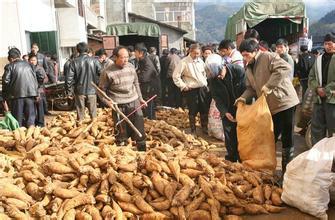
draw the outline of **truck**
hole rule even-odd
[[[309,20],[307,16],[305,3],[301,0],[252,0],[247,2],[235,13],[231,16],[229,18],[226,25],[225,38],[235,41],[238,46],[244,38],[244,34],[248,29],[252,28],[258,31],[261,39],[267,42],[270,46],[276,42],[280,38],[287,39],[292,53],[298,53],[301,44],[305,44],[310,45],[311,43],[308,37],[308,32]]]

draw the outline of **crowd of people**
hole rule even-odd
[[[192,134],[196,135],[196,117],[199,112],[202,131],[207,134],[209,106],[213,98],[221,115],[227,150],[226,160],[239,161],[236,127],[236,106],[240,101],[249,104],[262,95],[265,95],[273,119],[275,142],[281,137],[282,145],[282,170],[285,171],[286,165],[293,158],[294,142],[293,138],[296,107],[300,101],[292,82],[294,77],[298,77],[302,88],[302,98],[308,89],[315,95],[315,101],[312,119],[312,139],[314,144],[323,138],[335,134],[335,55],[335,37],[331,34],[327,34],[324,39],[324,53],[320,55],[311,54],[305,44],[300,47],[301,52],[296,60],[290,56],[287,39],[278,39],[275,45],[270,48],[266,42],[261,40],[257,31],[249,28],[238,49],[232,40],[226,39],[215,45],[205,45],[193,44],[189,48],[186,56],[181,56],[176,48],[164,49],[160,58],[155,47],[147,49],[143,43],[127,47],[120,46],[114,49],[113,54],[109,59],[104,49],[97,50],[94,57],[86,42],[76,44],[77,54],[71,56],[64,66],[64,76],[67,93],[74,99],[79,123],[84,119],[85,107],[88,107],[90,117],[94,120],[97,114],[97,105],[110,106],[116,103],[125,115],[133,113],[129,118],[142,135],[140,138],[125,122],[118,125],[117,142],[122,146],[129,136],[136,141],[138,150],[145,151],[144,117],[155,120],[155,112],[158,105],[170,106],[174,108],[187,107],[189,111],[189,121]],[[37,44],[33,44],[27,62],[20,59],[21,55],[19,49],[13,48],[8,53],[9,64],[5,68],[3,79],[3,93],[5,100],[10,101],[13,114],[21,126],[44,125],[44,114],[47,110],[44,88],[45,83],[58,81],[58,72],[56,67],[51,71],[47,57],[39,53]],[[107,99],[99,94],[91,83],[97,84],[111,99]],[[113,113],[114,121],[121,120],[120,115]],[[158,96],[154,101],[145,102],[154,96]],[[145,106],[142,111],[141,106]]]

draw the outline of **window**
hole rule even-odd
[[[191,8],[189,4],[190,3],[170,3],[168,4],[156,4],[155,7],[155,11],[156,19],[157,21],[166,22],[179,22],[177,21],[186,22],[191,21],[192,15]]]
[[[83,4],[82,0],[78,0],[78,12],[79,16],[84,17],[84,13]]]

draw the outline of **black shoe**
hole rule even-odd
[[[141,144],[137,146],[137,150],[140,151],[144,151],[145,153],[146,149],[146,144]]]
[[[49,112],[46,112],[45,115],[50,116],[53,114]]]

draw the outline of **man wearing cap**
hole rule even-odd
[[[324,43],[325,53],[318,57],[315,62],[310,72],[309,77],[308,85],[315,93],[316,97],[315,102],[313,108],[313,112],[311,125],[312,143],[313,145],[328,135],[329,136],[333,136],[335,132],[335,55],[334,57],[335,49],[335,36],[331,34],[327,34],[324,39]]]
[[[206,60],[206,65],[209,70],[208,79],[210,89],[212,97],[215,101],[218,109],[221,115],[225,138],[225,142],[227,151],[226,159],[235,162],[239,160],[237,145],[237,141],[236,122],[235,118],[236,114],[236,106],[234,106],[235,100],[242,95],[245,89],[245,73],[244,68],[237,64],[228,64],[224,65],[222,62],[222,57],[216,54],[211,54]]]

